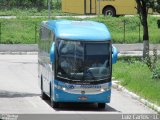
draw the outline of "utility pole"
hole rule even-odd
[[[50,19],[51,15],[51,7],[50,6],[51,0],[48,0],[48,19]]]
[[[100,0],[98,0],[98,18],[100,15]]]

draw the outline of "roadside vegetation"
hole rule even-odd
[[[140,23],[139,18],[138,16],[130,17],[120,17],[116,18],[110,17],[103,17],[103,16],[100,18],[93,18],[89,19],[92,20],[102,22],[106,24],[111,32],[113,43],[140,43],[142,42],[142,38],[143,34],[142,31],[142,27]],[[150,42],[151,43],[160,43],[160,34],[159,36],[160,29],[158,29],[157,24],[157,20],[160,18],[149,16],[148,20],[149,24]]]
[[[147,65],[145,65],[147,64],[140,59],[130,58],[123,59],[125,58],[121,58],[114,66],[113,64],[113,78],[114,76],[116,80],[119,80],[121,85],[125,87],[131,91],[148,100],[158,105],[160,105],[160,61],[158,61],[155,63],[152,64],[156,65],[154,69],[151,70]]]
[[[0,16],[16,16],[19,18],[10,20],[0,19],[0,25],[1,23],[0,29],[1,33],[0,38],[0,43],[5,43],[3,44],[12,43],[10,44],[20,43],[24,44],[25,43],[31,44],[37,42],[38,35],[39,23],[43,20],[47,20],[47,18],[37,18],[29,19],[28,16],[34,16],[38,17],[44,16],[48,16],[48,2],[49,0],[14,0],[1,0],[0,5]],[[87,18],[83,20],[88,20],[98,21],[106,24],[111,32],[112,39],[113,43],[142,43],[143,41],[143,28],[141,24],[138,16],[130,17],[123,17],[125,16],[115,18],[109,17],[100,16],[100,17],[91,18]],[[160,30],[157,26],[157,20],[160,19],[160,18],[156,17],[153,17],[149,16],[148,18],[149,30],[149,35],[150,43],[160,43],[160,33],[159,35]],[[61,16],[61,15],[66,16],[75,15],[73,14],[62,13],[61,10],[61,0],[51,0],[51,16]],[[81,20],[82,20],[82,19],[68,17],[63,19]],[[54,19],[56,18],[51,18]],[[31,32],[26,32],[29,31]]]
[[[4,9],[0,10],[0,16],[48,16],[48,9],[46,8],[47,9],[43,9],[39,11],[38,8],[32,7],[34,8],[28,8],[30,9],[26,8],[20,9],[16,8],[8,9]],[[61,16],[64,15],[62,16],[66,15],[70,15],[66,13],[62,13],[61,10],[53,9],[51,10],[52,16]]]
[[[0,16],[47,16],[48,14],[48,2],[49,0],[7,0],[1,0],[0,5],[1,6],[0,9]],[[51,0],[49,1],[51,1],[51,12],[53,16],[56,15],[65,15],[65,13],[62,13],[61,10],[61,0]]]
[[[20,16],[15,19],[0,19],[0,25],[1,23],[0,29],[1,33],[0,38],[0,43],[9,44],[7,43],[13,44],[22,43],[22,44],[26,43],[31,44],[36,43],[38,39],[39,25],[41,21],[49,19],[46,17],[31,18],[29,17],[20,17]],[[82,20],[91,20],[101,22],[107,25],[111,33],[113,43],[141,43],[142,41],[142,26],[140,26],[139,20],[138,16],[130,17],[119,17],[115,18],[109,17],[99,16],[101,17],[87,18],[83,19],[72,17],[64,18],[60,18],[63,19]],[[160,30],[157,26],[157,20],[160,18],[156,17],[149,16],[148,20],[149,24],[150,38],[150,43],[160,43],[160,33],[159,35]],[[50,18],[53,19],[57,19],[54,17]]]
[[[38,31],[39,27],[38,29],[39,23],[43,20],[47,20],[44,18],[39,18],[35,19],[27,18],[22,17],[24,18],[10,19],[0,19],[0,27],[1,31],[0,38],[0,43],[5,44],[30,44],[37,43],[38,37]]]

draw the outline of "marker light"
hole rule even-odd
[[[62,90],[65,91],[67,89],[63,87]]]

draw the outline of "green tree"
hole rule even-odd
[[[147,20],[148,16],[148,12],[149,8],[153,9],[153,11],[156,11],[160,13],[160,0],[135,0],[137,4],[137,8],[140,20],[143,27],[143,57],[144,59],[149,58],[149,37],[148,26],[148,22]]]
[[[26,8],[32,7],[36,7],[41,8],[42,6],[42,8],[46,6],[47,6],[46,3],[47,0],[0,0],[0,9],[3,9],[3,7],[8,8],[8,9],[16,7],[18,8],[21,7],[19,8],[28,7]]]

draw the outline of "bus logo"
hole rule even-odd
[[[81,91],[81,94],[85,94],[85,91]]]
[[[73,89],[76,88],[72,85],[66,85],[66,88],[69,89]]]

